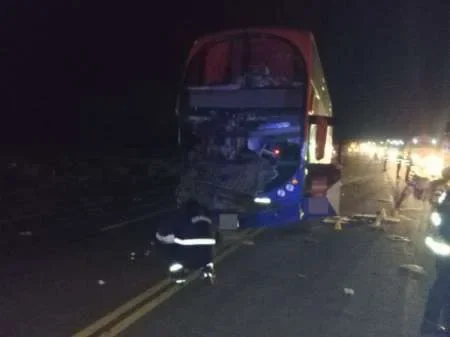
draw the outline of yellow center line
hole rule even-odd
[[[82,330],[74,334],[72,337],[88,337],[93,335],[99,330],[103,328],[121,316],[131,310],[145,301],[163,289],[171,284],[171,280],[167,278],[148,289],[134,298],[125,303],[108,314],[99,319]],[[241,239],[245,237],[252,229],[245,229],[240,235],[237,239]],[[230,249],[229,247],[221,254],[216,258],[216,262],[220,261],[223,257]],[[235,247],[239,247],[238,243]],[[163,296],[165,293],[163,294],[159,296]]]

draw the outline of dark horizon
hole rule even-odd
[[[450,63],[450,20],[450,5],[434,1],[422,5],[417,1],[399,1],[395,6],[386,1],[368,7],[355,2],[345,7],[300,1],[262,7],[256,3],[237,6],[202,3],[195,7],[187,3],[178,4],[175,12],[170,4],[164,4],[155,12],[149,4],[124,6],[114,3],[90,5],[79,2],[70,6],[58,3],[34,4],[22,8],[13,3],[7,11],[8,36],[4,77],[4,105],[3,142],[15,148],[27,148],[54,145],[61,150],[86,146],[102,147],[120,145],[148,148],[169,147],[175,134],[173,110],[184,57],[195,38],[203,34],[230,28],[272,25],[288,26],[311,30],[315,35],[329,87],[338,124],[336,131],[339,138],[353,138],[363,136],[408,136],[417,130],[434,132],[449,119]]]

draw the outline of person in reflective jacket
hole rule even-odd
[[[170,245],[169,250],[170,263],[169,267],[169,271],[172,278],[176,283],[184,283],[189,270],[202,268],[202,274],[203,278],[208,278],[212,281],[215,277],[213,259],[213,254],[216,243],[214,226],[206,208],[202,207],[197,201],[191,199],[180,206],[180,219],[161,228],[156,234],[156,238],[162,243]]]
[[[410,150],[407,154],[406,158],[406,162],[405,181],[406,182],[408,183],[410,180],[411,168],[412,170],[413,165],[412,154]]]
[[[449,185],[450,181],[450,167],[447,167],[442,171],[441,178],[431,181],[426,178],[415,176],[408,182],[404,189],[401,193],[395,204],[395,210],[399,210],[403,203],[409,195],[413,194],[416,199],[430,202],[432,207],[434,207],[436,197],[442,194],[442,191],[447,189]]]
[[[396,157],[396,179],[400,179],[400,173],[402,165],[403,159],[403,154],[400,150],[399,153]]]
[[[422,322],[421,329],[422,336],[450,336],[450,300],[450,222],[448,218],[450,215],[450,199],[449,195],[450,191],[448,189],[442,192],[436,200],[435,206],[430,215],[430,231],[425,240],[426,245],[436,257],[436,278],[431,288],[430,288]],[[443,315],[443,325],[440,324]]]

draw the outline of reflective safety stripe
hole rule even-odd
[[[427,236],[425,240],[426,245],[431,251],[437,255],[444,256],[449,256],[450,254],[450,247],[447,243],[442,240],[436,239],[430,236]]]
[[[177,272],[183,269],[183,265],[177,262],[174,263],[169,266],[169,271],[173,273]]]
[[[216,244],[216,240],[211,238],[201,238],[185,239],[175,238],[174,241],[175,244],[186,246],[208,245],[214,245]]]
[[[192,223],[196,223],[202,221],[204,221],[210,224],[212,224],[212,223],[211,219],[205,216],[196,216],[191,219],[191,220]]]
[[[166,235],[162,235],[157,232],[156,235],[156,237],[159,241],[170,244],[170,243],[174,243],[175,237],[173,234]]]

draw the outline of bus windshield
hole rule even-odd
[[[246,36],[215,42],[205,46],[194,56],[187,68],[185,87],[211,87],[226,86],[230,88],[280,88],[299,87],[305,84],[305,69],[302,57],[298,55],[289,43],[279,38],[261,35]]]

